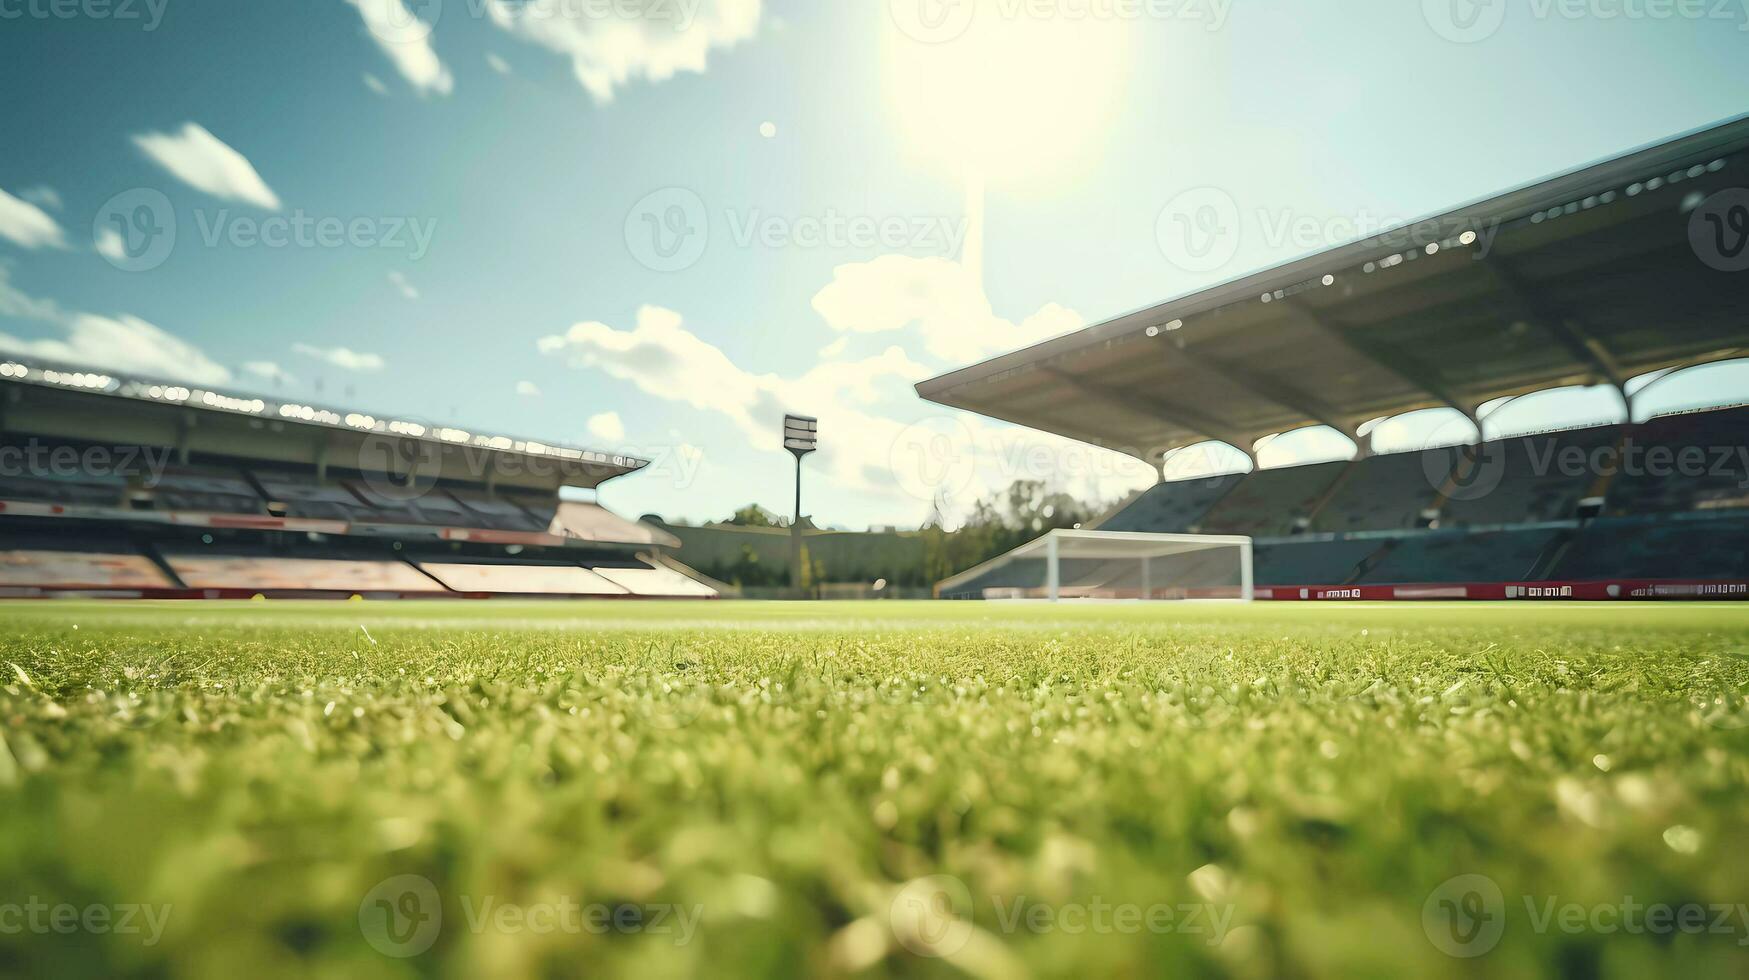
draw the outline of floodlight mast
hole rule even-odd
[[[801,492],[802,460],[804,456],[817,450],[818,420],[812,416],[786,415],[783,420],[784,430],[784,448],[794,455],[796,462],[796,479],[795,502],[791,527],[791,577],[793,590],[800,596],[802,588],[802,562],[803,558],[801,520]]]

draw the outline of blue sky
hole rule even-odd
[[[1740,113],[1749,102],[1749,16],[1742,3],[1352,0],[1338,4],[1211,0],[990,0],[827,3],[768,0],[281,0],[0,0],[0,336],[15,349],[386,414],[647,454],[660,465],[605,488],[602,501],[625,512],[708,519],[752,500],[787,513],[793,466],[775,441],[783,410],[820,415],[825,451],[811,459],[809,510],[829,525],[916,524],[945,489],[949,512],[1019,475],[1110,498],[1149,480],[1146,466],[918,402],[915,380],[1327,245],[1244,231],[1219,269],[1178,269],[1155,239],[1160,210],[1185,189],[1218,186],[1248,214],[1313,218],[1335,240],[1357,222],[1412,218]],[[1612,395],[1527,400],[1499,423],[1522,429],[1609,417]],[[1667,404],[1742,398],[1749,372],[1727,365],[1658,388]],[[907,470],[932,433],[963,442],[970,461],[944,486]],[[1274,463],[1320,451],[1316,435],[1276,450]],[[175,247],[154,253],[151,223],[174,223]]]

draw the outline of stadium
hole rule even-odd
[[[679,569],[664,554],[679,543],[656,528],[617,517],[596,503],[560,499],[561,486],[587,490],[646,465],[643,459],[423,424],[45,364],[1,363],[7,439],[0,452],[10,463],[0,477],[0,518],[4,523],[0,584],[10,596],[77,595],[111,598],[380,598],[538,596],[653,598],[714,597],[717,592]]]
[[[691,5],[450,4],[354,3],[147,9],[161,35],[24,11],[0,32],[19,141],[0,157],[0,977],[1305,977],[1749,977],[1749,511],[1749,116],[1665,135],[1721,113],[1706,70],[1743,72],[1736,26],[1572,18],[1493,5],[1414,5],[1237,11],[1185,3],[1132,22],[1049,16],[1059,4]],[[1125,228],[1218,230],[1221,214],[1144,215],[1172,174],[1220,172],[1314,202],[1374,180],[1411,200],[1461,179],[1432,157],[1499,157],[1477,200],[1380,232],[1173,293]],[[1088,483],[1017,480],[956,517],[918,493],[885,439],[919,417],[1137,460],[1154,474],[1119,499]],[[369,246],[261,252],[232,231],[199,243],[218,214],[410,212],[443,230],[421,266]],[[793,241],[824,188],[911,231],[964,204],[969,229],[953,255],[846,254]],[[1162,302],[1062,334],[1055,297],[1025,322],[993,312],[1035,297],[1019,280],[1061,274],[1105,302],[1141,281]],[[892,150],[919,116],[973,148],[944,207],[923,163]],[[710,454],[698,483],[659,485],[637,437],[663,431]],[[886,88],[928,96],[879,123],[859,58],[878,25]],[[1595,125],[1612,142],[1547,169],[1519,164]],[[1021,183],[1003,164],[1075,152],[1085,170]],[[910,524],[863,521],[871,494],[935,513]],[[825,277],[808,324],[781,288]],[[1149,58],[1119,58],[1102,31],[1150,37]],[[340,376],[347,398],[373,369],[364,407],[315,398]],[[1545,408],[1574,394],[1610,405],[1602,419]],[[214,122],[142,131],[169,104]],[[946,471],[992,448],[940,441]],[[87,142],[126,126],[133,156]],[[1338,447],[1284,463],[1284,444]]]
[[[1108,531],[1244,535],[1254,538],[1258,599],[1742,598],[1749,594],[1749,410],[1729,407],[1648,417],[1634,413],[1636,397],[1680,370],[1745,355],[1740,286],[1696,258],[1701,201],[1740,182],[1749,120],[1738,120],[1420,221],[1412,226],[1174,300],[922,383],[918,392],[929,400],[1136,455],[1158,467],[1187,447],[1218,440],[1248,455],[1271,438],[1313,425],[1352,436],[1357,458],[1160,483],[1097,524]],[[1452,414],[1459,437],[1485,434],[1486,415],[1520,396],[1597,384],[1618,392],[1623,419],[1613,424],[1375,454],[1369,436],[1391,417],[1437,409]],[[1233,595],[1235,561],[1217,554],[1155,561],[1151,596],[1163,593]],[[1044,585],[1044,558],[996,561],[940,584],[944,597],[1039,593]],[[1144,597],[1136,561],[1085,557],[1064,566],[1063,594]]]

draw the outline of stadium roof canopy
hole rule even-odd
[[[1248,452],[1265,436],[1323,423],[1352,436],[1368,421],[1428,408],[1451,407],[1474,419],[1478,406],[1498,398],[1569,385],[1625,383],[1640,374],[1749,354],[1749,271],[1720,271],[1731,264],[1696,204],[1721,190],[1749,188],[1749,117],[1742,118],[1184,296],[920,383],[916,389],[925,399],[1118,450],[1154,462],[1173,449],[1213,439]],[[1727,251],[1743,232],[1727,228],[1722,240]]]
[[[0,432],[70,439],[99,444],[175,447],[185,459],[190,453],[358,471],[382,471],[404,476],[548,489],[566,486],[589,488],[648,465],[646,460],[630,456],[292,402],[282,402],[204,387],[128,377],[29,358],[0,356]]]

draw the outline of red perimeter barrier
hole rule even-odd
[[[1496,600],[1519,599],[1619,600],[1636,599],[1700,599],[1704,600],[1749,599],[1749,581],[1724,581],[1623,579],[1614,581],[1314,586],[1259,586],[1254,593],[1258,600],[1293,601],[1333,600]]]

